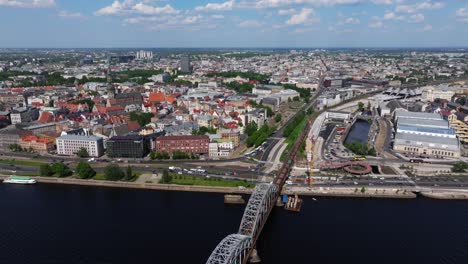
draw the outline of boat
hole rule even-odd
[[[3,183],[23,184],[35,184],[36,182],[37,181],[28,177],[18,176],[10,176],[10,177],[4,180]]]

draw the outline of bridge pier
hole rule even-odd
[[[261,261],[261,260],[256,249],[253,249],[251,254],[250,256],[249,263],[260,263]]]

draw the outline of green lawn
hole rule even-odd
[[[254,188],[255,184],[245,181],[233,180],[211,179],[200,177],[195,177],[175,174],[171,174],[172,178],[171,184],[182,185],[188,185],[207,186],[230,187],[237,187],[242,186],[248,188]]]
[[[305,128],[307,124],[308,118],[310,116],[305,116],[305,118],[300,122],[286,139],[285,142],[288,145],[281,155],[280,160],[281,161],[285,161],[285,160],[287,156],[294,144]],[[298,153],[298,155],[301,155],[301,153]]]
[[[23,160],[10,160],[0,159],[0,163],[3,164],[10,164],[24,166],[29,166],[38,167],[46,163],[37,161]]]

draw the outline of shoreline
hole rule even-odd
[[[155,183],[119,182],[100,180],[89,180],[65,178],[31,177],[35,179],[38,183],[55,184],[102,187],[150,190],[163,191],[201,192],[206,193],[235,194],[239,194],[250,195],[254,189],[243,189],[232,187],[206,186],[190,185],[159,184]],[[390,199],[417,199],[419,195],[411,191],[394,193],[395,188],[379,189],[368,189],[365,193],[355,192],[353,188],[332,188],[328,190],[314,189],[299,187],[288,187],[283,190],[282,194],[291,195],[297,194],[303,196],[331,197],[354,198],[367,198]],[[453,192],[445,190],[438,192],[433,192],[425,191],[419,192],[421,196],[432,199],[445,200],[468,200],[468,192]],[[9,176],[0,176],[2,180]]]

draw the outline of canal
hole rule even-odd
[[[238,229],[244,209],[242,205],[223,205],[223,195],[216,194],[169,192],[39,184],[35,186],[24,186],[0,184],[0,263],[204,263],[213,249],[222,238]],[[258,248],[264,263],[272,264],[297,263],[423,263],[427,264],[452,263],[468,263],[468,203],[461,201],[440,201],[424,199],[400,200],[318,198],[317,202],[306,196],[302,212],[295,214],[288,212],[281,208],[275,208],[258,242]]]
[[[368,136],[371,125],[369,122],[362,120],[356,120],[356,121],[353,125],[345,140],[345,143],[349,143],[356,142],[364,144],[367,144]]]

